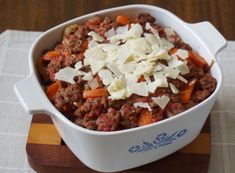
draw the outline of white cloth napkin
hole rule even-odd
[[[26,114],[20,105],[13,91],[13,87],[14,83],[26,77],[29,72],[28,63],[28,52],[32,42],[42,33],[38,32],[31,32],[8,30],[0,34],[0,173],[25,173],[34,172],[28,164],[25,151],[25,146],[29,127],[31,119],[31,116]],[[212,147],[210,164],[208,173],[231,173],[235,172],[235,41],[229,41],[227,48],[220,53],[217,58],[223,70],[224,76],[223,86],[215,105],[211,113],[211,125]]]

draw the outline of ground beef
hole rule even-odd
[[[217,83],[215,79],[215,78],[212,77],[211,74],[207,73],[206,75],[199,80],[199,82],[203,90],[208,91],[210,95],[213,91],[214,91],[216,87],[216,83]]]
[[[159,36],[165,38],[166,40],[166,34],[163,27],[159,25],[155,24],[152,24],[153,28],[155,28],[158,32]]]
[[[66,67],[71,66],[69,67],[74,67],[75,64],[79,61],[83,60],[84,58],[83,54],[73,54],[69,56],[68,55],[65,59],[64,57],[64,66]]]
[[[81,117],[79,116],[84,115],[84,119],[87,120],[92,120],[96,119],[96,118],[107,110],[108,106],[108,99],[105,97],[97,97],[95,98],[90,98],[86,99],[86,101],[75,111],[74,115],[78,117]]]
[[[136,108],[133,106],[127,105],[129,104],[125,104],[121,107],[120,111],[121,115],[121,119],[120,124],[125,128],[130,128],[137,127],[138,125],[138,117],[141,110],[140,108]]]
[[[126,103],[126,100],[110,100],[109,98],[109,106],[115,109],[120,110],[122,106]]]
[[[62,43],[67,49],[71,50],[72,53],[76,53],[75,54],[80,52],[82,48],[83,43],[84,43],[87,36],[88,31],[89,32],[88,28],[84,25],[80,25],[82,26],[79,26],[77,30],[73,33],[75,34],[64,35],[63,41]]]
[[[46,72],[50,80],[52,81],[56,80],[53,78],[55,77],[55,73],[56,73],[62,68],[64,68],[64,58],[61,56],[57,58],[54,58],[50,61],[48,65],[47,64]]]
[[[168,78],[167,78],[168,82],[171,83],[177,87],[175,88],[182,89],[186,84],[182,81],[178,79]]]
[[[180,113],[184,111],[185,110],[183,105],[180,103],[169,103],[167,107],[168,114],[169,113],[173,115],[179,114]]]
[[[94,18],[94,21],[86,23],[86,24],[90,30],[92,30],[98,33],[99,35],[104,36],[104,33],[111,29],[112,28],[116,28],[117,24],[116,22],[112,20],[109,16],[106,17],[102,20],[100,17],[96,16],[98,17]]]
[[[185,78],[191,80],[189,79],[195,78],[199,79],[205,75],[204,69],[200,67],[198,67],[195,63],[190,60],[189,59],[187,64],[189,68],[190,72],[191,73],[189,73],[184,76]]]
[[[192,51],[190,50],[192,50],[191,46],[186,43],[182,42],[182,40],[180,39],[175,39],[175,40],[174,44],[176,48],[188,50]]]
[[[78,102],[81,102],[83,87],[81,86],[82,85],[77,83],[72,85],[68,83],[66,87],[60,87],[56,94],[54,98],[54,103],[57,109],[64,113],[69,113],[73,112],[76,108],[76,103],[74,106],[74,102],[76,102],[78,105]]]
[[[196,103],[198,103],[206,99],[210,94],[210,92],[206,90],[197,90],[199,91],[195,91],[195,92],[192,96],[192,100]]]
[[[112,131],[117,130],[119,124],[120,118],[120,112],[115,110],[116,109],[110,108],[109,108],[107,113],[102,114],[98,117],[96,123],[98,132],[99,131]]]
[[[155,22],[155,18],[148,13],[142,13],[140,14],[139,14],[137,18],[137,22],[142,25],[144,25],[148,22],[151,23]]]

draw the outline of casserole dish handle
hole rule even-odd
[[[215,56],[219,51],[227,45],[227,41],[225,39],[213,25],[209,22],[205,21],[206,22],[202,22],[193,24],[188,24],[191,29],[196,33],[199,35],[199,39],[206,44],[206,45]]]
[[[51,115],[52,115],[51,111],[48,110],[50,110],[49,105],[51,104],[49,100],[45,96],[45,94],[41,88],[41,87],[38,81],[31,75],[32,76],[28,76],[27,78],[16,83],[14,87],[14,91],[19,101],[23,107],[26,112],[30,114],[43,113],[47,113]]]

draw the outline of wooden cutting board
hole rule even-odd
[[[95,173],[96,171],[92,170],[84,165],[70,150],[64,143],[59,135],[50,118],[50,117],[44,114],[38,114],[33,116],[28,136],[26,147],[27,157],[30,165],[36,172],[41,173]],[[176,152],[169,156],[155,162],[136,168],[124,171],[121,173],[144,173],[148,172],[167,173],[206,173],[208,169],[210,154],[211,143],[210,132],[210,122],[208,118],[201,132],[197,138],[193,142],[182,149]]]

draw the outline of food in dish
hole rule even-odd
[[[174,116],[190,108],[206,99],[216,89],[216,81],[211,75],[209,71],[210,67],[205,60],[186,43],[185,44],[172,28],[159,25],[154,17],[147,13],[142,13],[135,17],[120,15],[115,18],[96,16],[89,19],[83,24],[73,24],[66,27],[63,34],[63,39],[57,43],[55,47],[51,50],[47,51],[37,60],[38,70],[45,88],[47,96],[59,111],[76,124],[88,129],[100,131],[113,131],[133,128],[157,122],[169,117]]]

